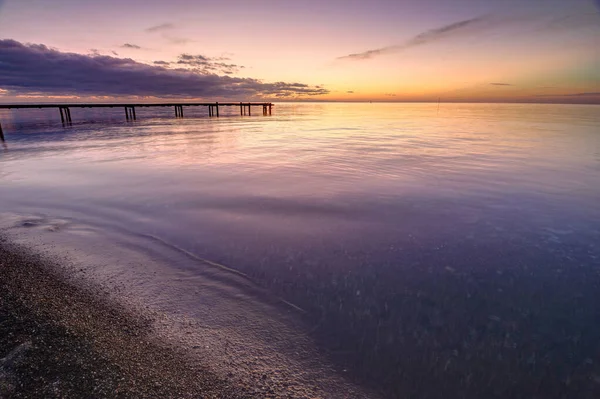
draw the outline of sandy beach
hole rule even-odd
[[[186,355],[153,340],[150,335],[148,321],[107,302],[101,293],[93,293],[67,282],[48,260],[21,251],[2,240],[0,246],[0,397],[181,397],[230,398],[247,396],[241,391],[228,386],[226,382],[186,361]]]

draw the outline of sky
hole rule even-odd
[[[164,98],[246,101],[250,100],[371,101],[456,101],[600,103],[600,0],[216,0],[102,0],[0,0],[0,102],[47,100],[109,101],[116,98],[143,101]]]

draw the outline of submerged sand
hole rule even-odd
[[[5,241],[0,242],[0,397],[175,397],[232,398],[253,396],[247,388],[231,386],[224,380],[188,361],[185,353],[156,341],[152,337],[149,321],[112,303],[100,292],[92,292],[70,283],[49,261],[11,246]],[[263,393],[269,397],[268,389]]]

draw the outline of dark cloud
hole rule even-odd
[[[172,63],[169,62],[160,60],[159,61],[155,61],[153,62],[155,65],[168,66]]]
[[[485,17],[479,17],[457,22],[423,32],[415,36],[411,39],[404,43],[348,55],[337,58],[340,59],[348,59],[355,60],[368,59],[377,56],[390,53],[397,52],[416,46],[422,45],[464,33],[467,29],[478,25],[484,27]]]
[[[23,44],[13,40],[0,40],[0,89],[8,90],[10,94],[51,95],[95,95],[118,96],[140,96],[214,98],[245,98],[274,96],[279,97],[310,96],[328,94],[329,90],[300,83],[288,83],[284,82],[266,83],[256,79],[221,76],[213,73],[207,74],[188,69],[168,69],[160,66],[143,64],[130,59],[126,59],[109,56],[94,56],[62,52],[37,44]]]
[[[97,56],[101,54],[100,53],[98,49],[90,49],[89,51],[91,55]]]
[[[222,62],[224,60],[229,60],[225,57],[219,57],[213,58],[201,55],[192,55],[183,53],[179,56],[177,64],[191,67],[202,73],[216,73],[218,72],[226,74],[233,74],[245,67],[234,64]]]
[[[345,93],[352,94],[355,92],[353,91],[348,91]]]
[[[166,23],[162,24],[150,27],[145,30],[147,32],[151,33],[155,32],[159,32],[174,29],[175,27],[175,25],[171,23]]]
[[[513,86],[513,84],[508,83],[494,82],[492,83],[490,83],[490,85],[497,86]]]
[[[196,55],[184,54],[186,53],[179,55],[179,59],[178,63],[184,63],[194,65],[201,64],[209,62],[210,58],[202,55]]]
[[[394,97],[398,95],[391,93],[385,93],[385,96]]]
[[[120,48],[135,49],[141,49],[141,47],[137,45],[129,43],[126,43],[119,47],[122,47]]]
[[[111,51],[112,54],[116,56],[120,55],[115,51]]]

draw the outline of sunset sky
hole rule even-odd
[[[282,0],[102,0],[0,0],[0,102],[58,98],[69,100],[145,99],[162,98],[309,100],[375,101],[480,101],[519,101],[600,103],[600,0]]]

